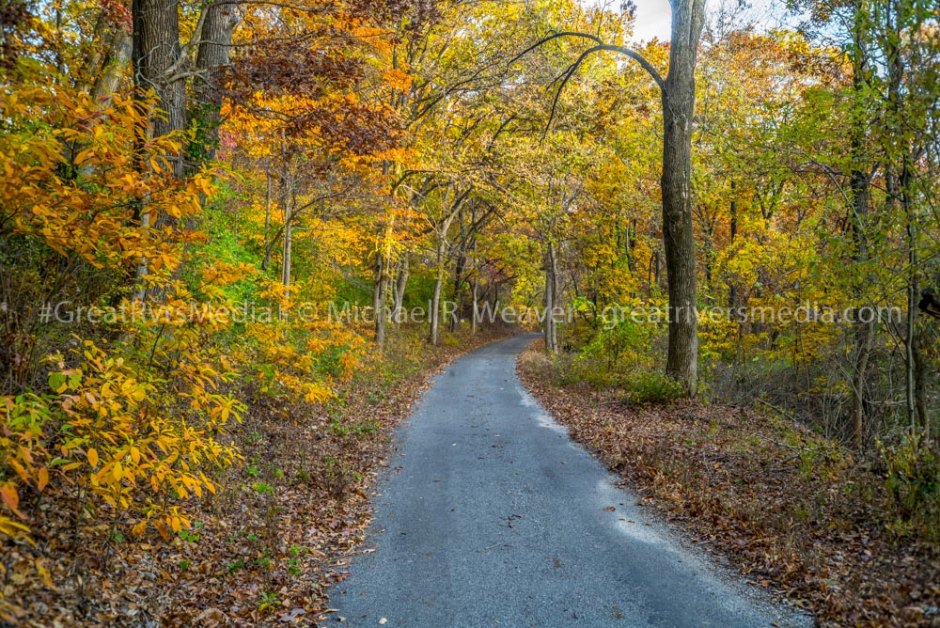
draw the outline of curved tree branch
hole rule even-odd
[[[542,139],[547,135],[555,116],[559,100],[565,86],[589,55],[602,49],[602,45],[597,45],[588,49],[581,54],[575,62],[570,65],[560,77],[561,82],[553,98],[549,118],[546,124],[543,132]]]
[[[653,79],[661,90],[666,89],[664,80],[655,67],[638,52],[630,48],[609,44],[605,44],[601,38],[592,34],[575,31],[562,31],[550,35],[543,38],[518,54],[509,61],[509,65],[517,61],[530,52],[555,39],[566,37],[572,37],[590,40],[596,44],[590,51],[607,51],[618,52],[636,61]]]
[[[582,52],[579,56],[554,82],[561,78],[561,82],[553,98],[549,119],[543,133],[543,138],[548,132],[554,119],[561,94],[567,83],[583,63],[592,53],[604,51],[616,52],[624,55],[634,60],[650,75],[661,91],[666,91],[665,82],[653,65],[638,52],[630,48],[604,43],[600,37],[587,33],[575,31],[563,31],[547,36],[525,49],[510,60],[508,66],[517,61],[530,52],[553,40],[565,37],[570,37],[586,39],[595,43],[595,45]]]

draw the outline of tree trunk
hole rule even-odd
[[[557,299],[557,268],[556,253],[554,243],[550,243],[545,256],[545,291],[544,334],[544,340],[546,351],[552,355],[558,351],[557,339],[557,333],[554,315]]]
[[[282,261],[282,283],[285,288],[289,288],[291,284],[291,266],[292,244],[292,227],[290,213],[288,213],[288,220],[285,224],[283,232]]]
[[[269,171],[266,171],[265,208],[264,231],[264,244],[265,250],[267,250],[270,234],[271,219],[272,199],[272,194],[271,175]],[[264,268],[266,264],[262,264],[262,268]]]
[[[856,445],[860,447],[864,444],[866,428],[866,390],[867,370],[869,365],[874,333],[874,321],[863,319],[862,313],[869,308],[862,306],[856,309],[855,338],[855,361],[852,379],[853,403],[853,435]],[[869,184],[867,175],[856,167],[851,174],[850,182],[853,202],[855,246],[854,258],[856,262],[867,262],[869,254],[866,242],[866,228],[869,209]],[[865,286],[861,286],[856,289],[860,297],[864,297]],[[852,140],[854,146],[858,140]],[[854,151],[860,150],[856,145]]]
[[[855,369],[852,380],[853,400],[853,437],[857,446],[862,446],[865,440],[866,430],[866,375],[871,352],[873,337],[873,324],[862,323],[857,326],[855,337],[856,349]]]
[[[295,199],[292,180],[288,178],[287,190],[284,208],[284,221],[282,255],[282,284],[285,289],[284,294],[285,300],[289,302],[290,296],[292,253],[292,233],[293,211],[295,203]],[[280,310],[280,317],[286,321],[287,315],[287,310]]]
[[[635,264],[636,264],[634,255],[636,244],[636,239],[637,219],[632,219],[627,227],[625,247],[625,255],[628,269],[631,273],[635,271]]]
[[[202,28],[196,62],[197,75],[194,81],[194,98],[193,115],[197,126],[195,140],[189,148],[191,167],[213,159],[218,146],[221,107],[223,98],[220,80],[220,71],[229,64],[229,49],[234,29],[238,20],[235,4],[211,3],[207,6]]]
[[[471,335],[475,335],[477,333],[478,321],[478,281],[476,277],[472,280],[471,295],[472,304],[471,327]]]
[[[697,357],[698,353],[695,252],[692,223],[691,174],[691,142],[695,97],[694,70],[698,45],[704,20],[704,0],[672,0],[672,31],[669,70],[662,93],[664,128],[662,190],[663,232],[669,300],[668,347],[666,372],[684,385],[689,395],[694,397],[697,387]]]
[[[709,222],[702,229],[702,233],[704,237],[703,249],[705,282],[706,291],[710,292],[712,285],[712,277],[715,252],[714,241],[714,225]]]
[[[132,0],[131,6],[133,31],[132,42],[133,73],[137,98],[141,99],[152,89],[156,94],[158,111],[150,111],[150,129],[140,129],[138,143],[142,145],[146,140],[148,132],[157,137],[186,128],[185,85],[181,79],[174,78],[175,67],[180,57],[180,38],[178,7],[178,0]],[[145,199],[140,199],[135,209],[136,218],[142,230],[149,230],[151,226],[164,224],[169,219],[165,216],[152,216]],[[138,264],[136,275],[140,285],[137,294],[138,301],[146,298],[147,292],[142,281],[148,273],[148,261],[144,259]],[[177,177],[183,177],[183,160],[181,152],[168,156]],[[150,167],[141,160],[137,167],[142,171]]]
[[[850,174],[852,229],[854,249],[853,255],[855,263],[867,263],[869,256],[867,232],[870,204],[870,179],[864,168],[868,161],[865,153],[866,133],[868,122],[863,105],[864,92],[866,88],[864,75],[867,71],[867,58],[865,50],[863,33],[866,26],[862,12],[856,7],[854,19],[852,66],[853,72],[852,82],[855,101],[851,125],[851,146],[852,168]],[[857,446],[863,446],[866,432],[866,407],[867,375],[874,334],[874,321],[856,320],[855,325],[855,362],[852,377],[853,407],[852,422],[853,436]],[[860,301],[864,301],[865,284],[857,287],[855,291]],[[856,311],[856,318],[861,319],[864,306],[860,306]]]
[[[122,24],[112,24],[108,27],[104,26],[108,21],[106,17],[102,16],[99,22],[102,33],[107,28],[108,43],[102,46],[103,50],[94,54],[88,65],[95,78],[90,90],[96,105],[102,109],[109,107],[113,99],[113,94],[120,87],[120,83],[125,74],[132,55],[132,34]],[[80,166],[80,172],[86,177],[91,175],[94,171],[94,167],[87,163]]]
[[[654,287],[659,285],[660,277],[660,254],[658,249],[652,252],[650,260],[647,282],[648,288],[648,293],[652,295]]]
[[[280,234],[280,230],[277,230],[272,237],[266,237],[264,255],[261,265],[261,270],[267,270],[270,265],[272,255],[273,255],[277,239]],[[279,188],[278,195],[280,204],[282,208],[286,208],[288,201],[287,191],[288,189],[286,176],[281,175],[279,179]],[[266,208],[269,212],[267,218],[269,220],[271,207]],[[269,181],[270,183],[270,173],[268,173]]]
[[[153,136],[157,137],[186,128],[186,101],[185,84],[180,72],[180,53],[179,0],[132,0],[132,14],[134,30],[133,39],[133,54],[135,82],[141,96],[151,89],[156,93],[159,112],[154,112],[151,118]],[[171,156],[175,174],[181,177],[183,173],[183,156],[181,152]]]
[[[453,298],[457,305],[458,311],[461,312],[462,300],[461,288],[464,282],[464,272],[466,261],[466,255],[462,249],[456,258],[453,288]],[[457,330],[458,322],[458,316],[453,316],[448,323],[449,330],[453,333]]]
[[[404,304],[404,297],[409,276],[409,256],[405,254],[400,264],[399,271],[396,280],[393,308],[395,324],[400,325],[402,321],[402,316]]]
[[[452,223],[458,214],[463,202],[469,193],[469,189],[455,196],[446,215],[436,228],[437,244],[436,258],[437,270],[437,275],[430,313],[431,319],[429,342],[435,346],[439,343],[440,329],[440,314],[441,294],[446,268],[446,258],[448,243],[448,232]]]
[[[444,269],[441,263],[438,268],[432,300],[430,316],[431,316],[429,341],[431,345],[437,346],[439,344],[440,326],[440,304],[442,287],[444,279]]]
[[[909,272],[907,293],[907,334],[905,339],[906,359],[906,398],[909,421],[912,429],[921,429],[925,437],[929,437],[930,418],[927,408],[926,393],[927,389],[926,372],[927,365],[922,353],[922,340],[918,333],[918,301],[920,294],[920,283],[919,272],[920,262],[917,249],[918,233],[917,217],[914,209],[912,172],[913,168],[910,156],[905,154],[900,182],[902,206],[907,223],[908,255]]]
[[[736,189],[736,185],[733,180],[730,184],[732,198],[730,204],[730,244],[733,245],[737,235],[737,225],[738,215],[737,210]],[[729,307],[733,309],[737,304],[737,287],[733,280],[729,282]]]
[[[930,429],[931,425],[931,418],[928,412],[927,397],[927,373],[928,365],[923,353],[923,340],[921,336],[915,333],[912,349],[912,357],[914,369],[914,402],[920,421],[920,425],[925,439],[929,439],[931,435]]]
[[[96,103],[103,107],[108,106],[111,101],[112,94],[116,91],[125,72],[132,55],[132,34],[127,32],[123,27],[115,25],[111,34],[110,41],[103,65],[98,72],[92,90],[92,94]]]
[[[895,11],[889,11],[885,26],[888,33],[884,40],[888,74],[888,106],[893,116],[894,128],[891,136],[899,153],[889,156],[900,162],[900,175],[893,186],[894,177],[887,176],[889,201],[893,209],[900,198],[901,210],[906,222],[908,275],[907,288],[907,312],[905,346],[905,397],[908,420],[911,430],[923,429],[925,437],[929,437],[930,418],[927,413],[926,392],[926,367],[921,348],[922,341],[918,333],[918,301],[920,294],[919,258],[918,251],[919,226],[914,204],[913,176],[915,171],[913,149],[902,121],[905,116],[905,94],[902,88],[905,71],[904,62],[905,58],[900,49],[905,29],[902,16],[896,6]]]
[[[384,346],[386,335],[386,321],[385,310],[386,298],[387,276],[385,269],[386,262],[381,252],[377,250],[375,257],[373,299],[373,305],[375,342],[380,350]]]

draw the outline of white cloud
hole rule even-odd
[[[661,40],[669,40],[671,27],[671,8],[668,0],[634,0],[636,7],[636,19],[633,41],[645,41],[657,37]],[[747,0],[750,7],[739,14],[742,20],[755,24],[758,28],[763,30],[787,25],[791,20],[787,18],[786,11],[784,3],[767,0]],[[706,13],[714,11],[722,4],[722,0],[707,0]],[[734,0],[724,0],[727,5],[733,6]],[[591,0],[585,1],[591,4]]]
[[[634,0],[637,6],[636,13],[636,20],[633,40],[649,40],[657,36],[660,40],[668,40],[670,36],[671,12],[668,0]]]

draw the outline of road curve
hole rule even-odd
[[[636,504],[637,495],[614,486],[612,476],[587,452],[569,439],[566,433],[523,389],[514,371],[515,355],[533,338],[524,336],[492,343],[457,360],[437,378],[397,435],[398,449],[380,483],[367,549],[352,560],[349,578],[334,587],[329,601],[338,610],[332,618],[353,626],[413,626],[435,628],[454,626],[736,626],[805,625],[810,621],[774,605],[709,562]]]

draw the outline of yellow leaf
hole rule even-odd
[[[19,500],[19,496],[16,488],[12,481],[8,481],[1,486],[0,487],[0,497],[10,510],[18,517],[25,520],[26,516],[18,509]]]
[[[153,523],[158,532],[164,540],[169,540],[170,537],[168,528],[164,522],[157,520],[156,519]]]
[[[15,460],[10,459],[8,462],[9,466],[12,467],[17,474],[24,483],[29,481],[29,475],[25,468],[21,464]]]
[[[35,546],[35,544],[28,535],[30,528],[26,525],[0,515],[0,533],[15,539],[21,539],[26,541]]]
[[[36,569],[39,574],[42,581],[45,586],[49,588],[55,588],[52,579],[51,574],[47,568],[46,568],[41,559],[35,561],[35,565]]]
[[[92,467],[96,467],[98,465],[99,457],[97,452],[94,448],[90,448],[87,453],[87,458],[89,463]]]
[[[142,520],[135,524],[132,529],[132,533],[136,536],[142,536],[146,530],[147,524],[147,520]]]
[[[41,467],[38,472],[38,476],[37,487],[40,492],[48,485],[49,479],[49,472],[47,467]]]
[[[75,165],[80,165],[90,157],[94,155],[94,149],[87,149],[78,153],[74,160]]]

